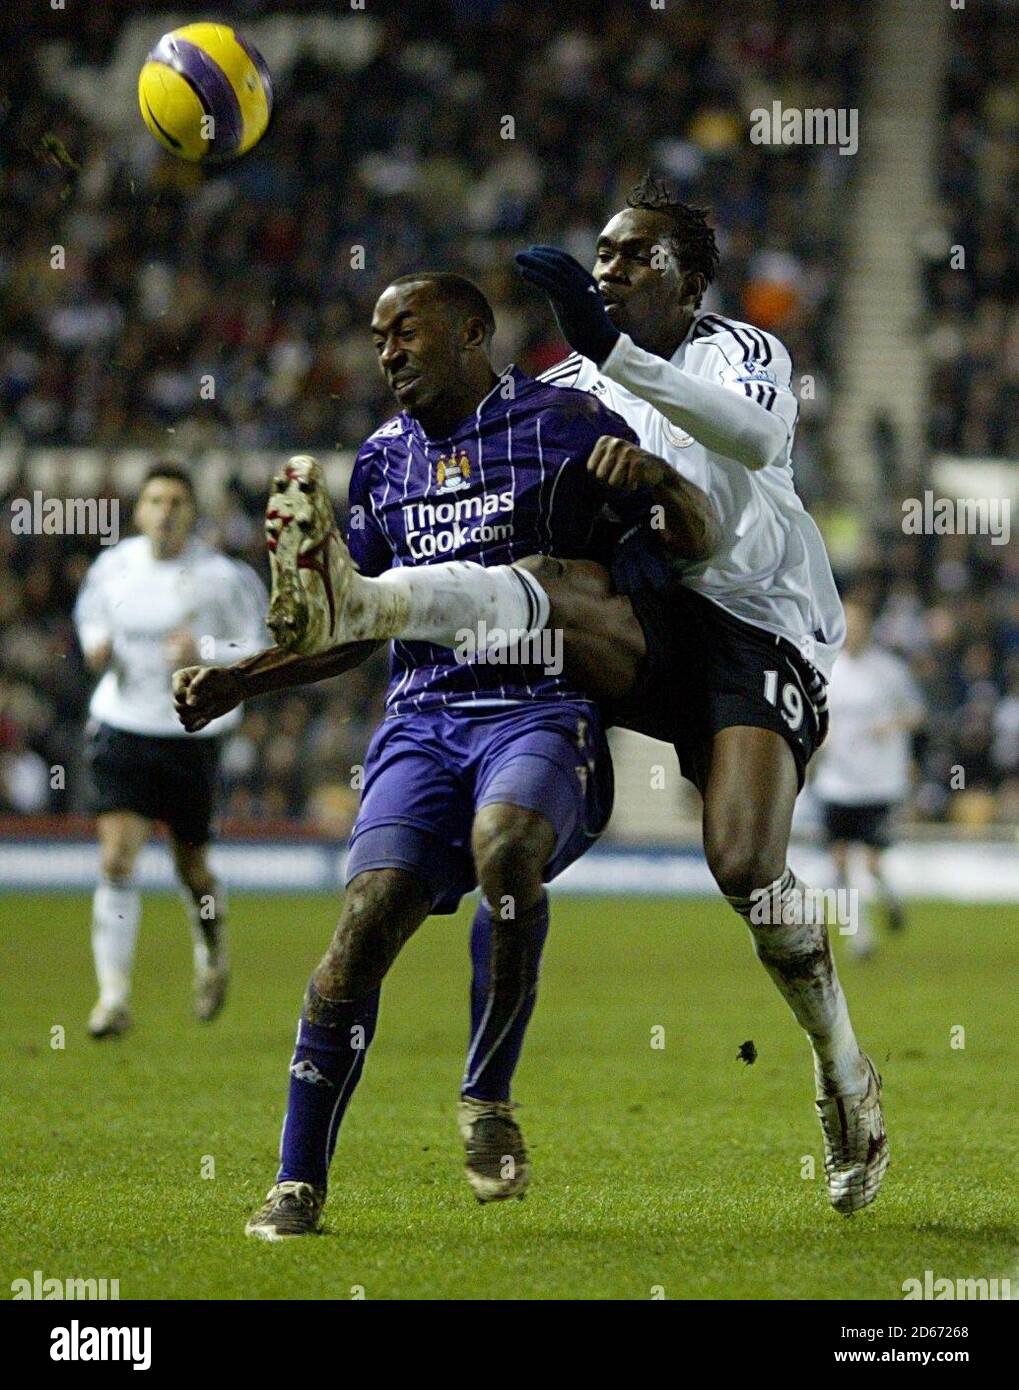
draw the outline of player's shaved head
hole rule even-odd
[[[485,327],[485,338],[490,339],[495,333],[495,317],[491,305],[479,287],[467,278],[456,273],[440,271],[421,271],[399,277],[391,282],[391,286],[425,284],[433,286],[437,300],[451,312],[455,322],[462,323],[473,317],[481,320]]]
[[[427,433],[438,436],[474,409],[489,391],[495,379],[488,351],[495,328],[494,312],[480,289],[466,278],[451,272],[421,271],[396,278],[376,301],[370,329],[381,370],[403,410],[421,421]]]

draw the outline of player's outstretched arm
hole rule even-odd
[[[777,461],[788,443],[789,431],[782,417],[744,393],[699,377],[636,345],[611,323],[593,276],[566,252],[550,246],[534,246],[514,257],[520,275],[548,295],[562,331],[572,348],[595,363],[603,375],[642,398],[705,447],[755,471]],[[778,377],[766,378],[778,388]]]
[[[229,712],[245,700],[270,692],[310,684],[336,676],[366,660],[379,644],[373,641],[344,644],[317,655],[302,656],[275,646],[230,666],[184,668],[173,673],[172,685],[175,707],[179,719],[188,732],[197,732],[213,720]]]
[[[784,419],[749,396],[724,385],[699,377],[637,346],[623,334],[601,368],[603,374],[655,407],[661,414],[708,449],[740,463],[755,472],[780,458],[789,441],[789,430]]]
[[[678,473],[659,457],[622,438],[606,435],[598,439],[588,459],[587,469],[596,479],[611,490],[624,495],[644,490],[650,495],[651,505],[661,508],[661,526],[658,532],[666,545],[676,556],[697,563],[709,559],[720,543],[720,528],[707,494]]]

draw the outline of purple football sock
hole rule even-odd
[[[483,900],[472,924],[471,945],[473,972],[471,995],[471,1036],[461,1095],[482,1100],[508,1100],[513,1076],[536,999],[541,956],[549,924],[548,897],[544,892],[536,905],[513,920],[497,920]]]
[[[309,984],[305,1007],[299,1025],[296,1046],[290,1066],[289,1099],[281,1138],[279,1180],[306,1181],[324,1190],[341,1120],[363,1070],[366,1052],[374,1035],[380,998],[379,988],[357,1001],[330,1001],[319,995],[313,984]],[[308,1021],[309,1010],[317,1022]]]

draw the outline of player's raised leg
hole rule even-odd
[[[339,923],[329,947],[309,981],[290,1068],[289,1095],[281,1142],[281,1160],[276,1182],[246,1225],[246,1234],[271,1241],[315,1233],[318,1228],[326,1194],[328,1172],[342,1119],[363,1070],[366,1053],[374,1035],[382,980],[401,948],[425,918],[430,908],[430,895],[416,876],[399,869],[387,868],[360,874],[349,883]]]
[[[875,1197],[888,1162],[888,1148],[880,1102],[880,1079],[856,1040],[830,948],[823,912],[815,911],[806,890],[786,864],[791,817],[798,790],[797,766],[786,740],[770,729],[734,725],[718,732],[706,752],[703,786],[705,854],[720,890],[750,928],[756,953],[807,1035],[813,1051],[818,1115],[823,1131],[829,1198],[835,1209],[848,1214],[868,1204]]]
[[[561,640],[565,672],[570,681],[594,699],[608,713],[634,692],[647,651],[646,637],[629,598],[615,591],[608,571],[602,565],[586,560],[565,560],[549,555],[527,556],[512,567],[538,582],[549,606],[543,625],[556,642]]]
[[[140,892],[132,879],[138,854],[151,833],[151,821],[131,811],[110,811],[98,815],[96,820],[100,854],[100,881],[94,893],[91,931],[93,955],[100,995],[88,1019],[88,1031],[95,1039],[116,1036],[125,1032],[131,1025],[130,1000],[132,966],[141,914]]]
[[[541,629],[548,607],[539,585],[509,566],[486,568],[476,563],[456,561],[408,569],[399,568],[372,579],[359,575],[335,523],[333,509],[318,461],[308,456],[294,456],[274,479],[267,507],[265,528],[273,581],[268,623],[279,646],[309,656],[350,641],[403,637],[454,647],[462,630],[476,628],[474,617],[491,619],[490,625],[526,631]]]
[[[274,479],[266,514],[266,535],[274,584],[268,622],[279,646],[308,655],[348,642],[398,637],[456,648],[471,640],[477,649],[503,642],[507,633],[516,633],[518,642],[548,630],[562,640],[568,676],[599,700],[620,700],[632,689],[644,650],[644,637],[629,600],[615,593],[605,567],[589,561],[530,556],[512,565],[485,566],[460,561],[396,568],[372,579],[359,575],[338,532],[320,466],[309,456],[296,456]]]
[[[192,927],[194,970],[193,988],[195,1013],[200,1022],[209,1022],[219,1014],[225,1001],[229,978],[229,962],[226,932],[227,912],[226,889],[214,876],[208,864],[208,843],[193,844],[171,831],[171,847],[176,870],[190,915]]]

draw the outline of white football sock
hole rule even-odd
[[[753,938],[755,951],[810,1040],[814,1055],[817,1096],[858,1094],[867,1088],[868,1078],[833,961],[824,922],[815,920],[811,902],[804,899],[805,888],[788,867],[782,877],[749,897],[726,897],[728,901],[748,924]]]
[[[108,1007],[126,1004],[130,992],[131,972],[141,912],[140,892],[131,884],[116,884],[105,879],[100,881],[93,896],[92,945],[101,1003]]]
[[[489,650],[504,643],[506,632],[517,632],[522,637],[538,633],[547,623],[550,610],[549,596],[531,574],[512,565],[485,567],[472,562],[452,561],[431,565],[395,568],[374,579],[352,576],[358,599],[348,625],[350,640],[399,638],[451,647],[461,647],[468,632],[478,650]]]
[[[875,896],[875,883],[862,850],[850,849],[848,880],[855,895],[855,932],[849,934],[848,946],[853,953],[859,955],[871,954],[875,946],[872,909]]]

